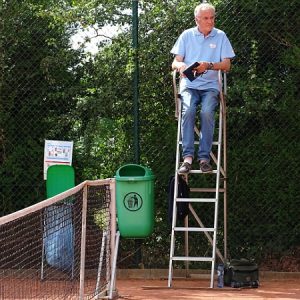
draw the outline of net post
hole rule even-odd
[[[120,237],[120,233],[119,230],[116,234],[116,238],[114,251],[112,255],[112,267],[110,284],[109,291],[108,299],[113,299],[113,294],[115,290],[116,276],[117,261],[118,251]]]
[[[82,213],[82,218],[81,245],[80,264],[80,282],[79,299],[82,300],[84,299],[84,287],[85,267],[85,263],[86,233],[86,226],[87,206],[87,183],[83,188],[83,194]]]
[[[116,225],[116,192],[115,183],[115,179],[111,179],[110,186],[111,197],[110,206],[111,225],[111,245],[112,253],[115,247]]]
[[[111,196],[110,207],[110,213],[111,225],[110,223],[111,228],[111,232],[110,243],[111,243],[110,247],[111,247],[110,255],[111,259],[112,257],[113,253],[115,253],[116,243],[116,227],[117,229],[116,220],[116,188],[115,179],[111,177],[110,182],[110,192]],[[115,280],[113,280],[113,281],[109,283],[109,287],[108,290],[115,290]],[[113,271],[113,259],[110,260],[110,273]],[[111,273],[110,275],[109,278],[110,276],[111,278]]]

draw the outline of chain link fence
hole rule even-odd
[[[172,57],[170,51],[178,36],[184,29],[195,26],[193,12],[199,1],[176,0],[160,1],[137,1],[139,6],[138,53],[132,46],[132,1],[86,1],[0,0],[0,210],[2,216],[45,199],[45,185],[43,181],[44,139],[75,141],[73,162],[78,183],[86,179],[113,177],[122,164],[136,162],[150,167],[156,176],[155,189],[156,213],[155,232],[141,244],[141,263],[150,268],[165,268],[169,263],[170,229],[167,220],[167,184],[170,176],[174,173],[177,123],[175,119],[171,67]],[[277,271],[299,271],[300,247],[300,198],[298,189],[299,171],[299,72],[300,62],[299,39],[296,28],[299,28],[299,3],[295,0],[289,1],[289,5],[281,1],[217,0],[212,2],[217,10],[216,27],[226,32],[235,50],[236,57],[228,77],[227,113],[228,143],[228,247],[230,257],[244,257],[256,259],[263,269]],[[140,249],[134,241],[128,240],[121,243],[120,267],[134,266],[133,257]],[[139,86],[138,121],[134,116],[135,107],[133,77],[136,53],[138,56]],[[222,249],[223,224],[221,220],[219,245]],[[138,140],[134,133],[138,131]]]

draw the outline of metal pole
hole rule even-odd
[[[224,181],[223,185],[224,189],[224,197],[223,201],[224,209],[224,257],[226,261],[228,258],[228,249],[227,238],[228,234],[227,221],[227,173],[227,109],[226,105],[227,87],[227,76],[225,72],[224,74],[223,81],[224,91],[223,104],[224,102],[223,119],[223,159],[224,173],[225,173],[224,177]]]
[[[134,62],[133,85],[133,93],[134,115],[134,159],[136,164],[140,164],[140,156],[139,133],[139,74],[138,45],[138,21],[139,23],[138,16],[138,0],[133,0],[132,3],[132,43],[134,58]],[[136,256],[135,254],[136,265],[139,265],[141,261],[141,240],[136,239],[135,242]]]
[[[110,216],[111,220],[110,224],[111,226],[110,230],[111,234],[110,239],[110,254],[109,252],[110,262],[109,262],[111,269],[110,267],[110,272],[111,273],[107,274],[107,278],[112,278],[112,271],[114,267],[113,263],[113,258],[115,251],[116,243],[115,245],[116,239],[117,226],[116,215],[116,183],[115,179],[111,179],[110,186],[111,197],[110,208]],[[115,281],[110,281],[108,288],[108,291],[112,290],[111,289],[115,290]]]
[[[133,0],[132,3],[132,43],[134,59],[134,63],[133,84],[133,93],[134,115],[134,155],[135,161],[138,165],[140,160],[139,133],[139,72],[138,49],[138,0]]]
[[[110,284],[108,299],[113,299],[113,292],[115,289],[116,275],[117,261],[119,242],[120,237],[120,233],[121,232],[117,231],[116,236],[115,246],[113,256],[112,263],[112,270]]]
[[[84,299],[84,293],[85,267],[85,263],[86,243],[86,226],[87,206],[87,185],[85,185],[83,189],[83,193],[82,212],[82,218],[81,237],[81,245],[80,264],[80,284],[79,295],[79,299],[82,300]]]

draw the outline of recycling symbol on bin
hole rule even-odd
[[[129,192],[131,193],[126,194],[124,198],[124,205],[127,210],[132,211],[137,211],[142,207],[143,203],[142,197],[137,193],[133,192]]]

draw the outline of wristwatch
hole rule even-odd
[[[207,68],[207,70],[213,70],[214,66],[215,65],[211,62],[209,62]]]

